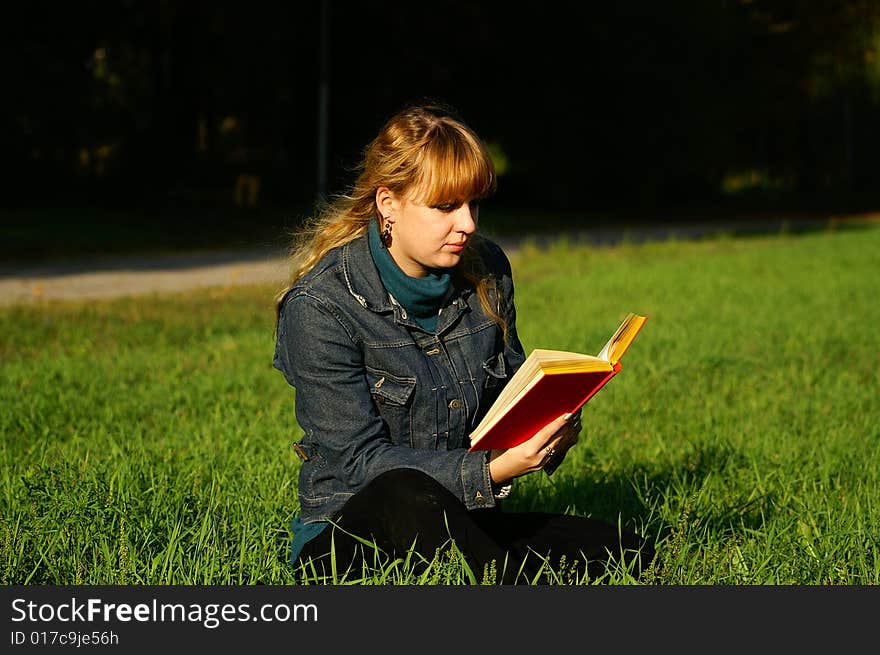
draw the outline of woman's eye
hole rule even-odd
[[[449,212],[455,209],[456,205],[452,203],[446,203],[440,204],[435,206],[435,208],[441,211],[445,212]]]

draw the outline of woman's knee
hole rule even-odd
[[[439,502],[445,504],[449,502],[450,497],[454,498],[450,492],[431,476],[417,469],[409,468],[397,468],[382,473],[368,483],[357,495],[366,500],[380,502],[386,505],[398,505],[402,507],[410,507],[414,505],[433,505]]]

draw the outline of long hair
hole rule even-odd
[[[409,106],[391,117],[364,150],[362,159],[356,168],[357,178],[348,193],[335,196],[331,202],[324,203],[294,236],[290,251],[290,279],[275,297],[276,319],[285,294],[329,252],[367,233],[371,220],[380,221],[375,199],[377,189],[383,185],[402,197],[418,191],[420,202],[432,206],[444,203],[465,202],[486,197],[494,193],[497,183],[496,173],[490,154],[481,139],[447,107],[430,104]],[[498,293],[490,293],[493,284],[476,249],[471,244],[464,252],[455,272],[473,286],[486,313],[500,325],[506,343],[508,327],[501,314]]]

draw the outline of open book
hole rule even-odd
[[[533,350],[522,365],[508,382],[481,422],[470,435],[470,450],[508,449],[526,441],[543,427],[563,414],[576,412],[621,369],[620,360],[648,318],[631,312],[620,325],[615,333],[596,356],[564,351],[541,349]]]

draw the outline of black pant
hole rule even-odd
[[[395,469],[379,476],[347,501],[333,523],[306,544],[296,564],[312,561],[309,570],[324,574],[328,571],[331,546],[335,554],[337,571],[344,571],[350,563],[355,573],[374,562],[375,550],[355,537],[374,543],[386,556],[403,556],[412,549],[424,557],[423,566],[454,541],[480,583],[494,562],[494,581],[504,584],[519,582],[549,582],[552,578],[538,574],[541,568],[559,571],[561,560],[570,579],[581,580],[586,572],[592,580],[602,575],[611,559],[627,566],[638,578],[654,557],[654,549],[638,535],[603,522],[575,516],[536,512],[522,513],[504,512],[499,509],[467,510],[463,503],[431,477],[414,469]]]

